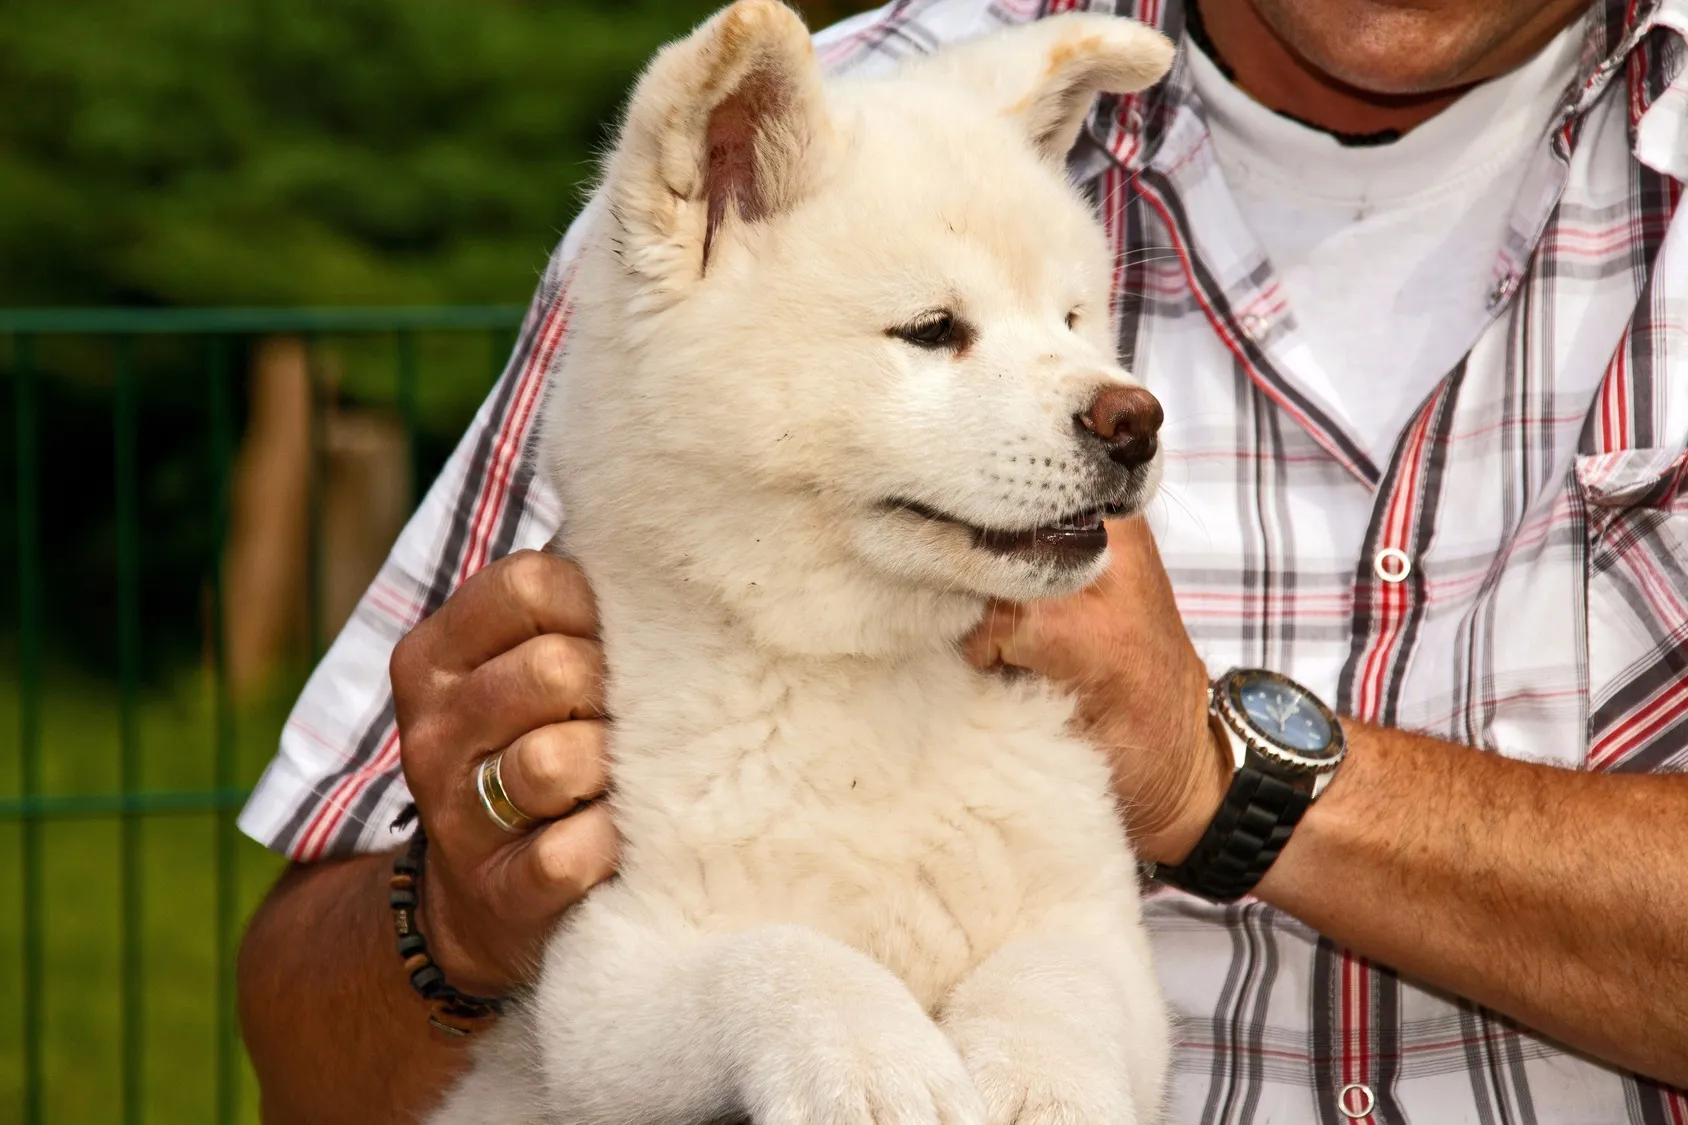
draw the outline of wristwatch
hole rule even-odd
[[[1182,864],[1155,866],[1154,878],[1216,902],[1233,902],[1253,889],[1279,855],[1305,811],[1326,787],[1346,754],[1345,734],[1336,715],[1310,691],[1285,676],[1261,669],[1231,669],[1209,687],[1209,718],[1229,740],[1235,767],[1232,783],[1213,821]]]

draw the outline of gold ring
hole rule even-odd
[[[506,793],[501,776],[502,751],[491,755],[480,763],[476,772],[476,788],[481,804],[494,823],[505,832],[516,834],[525,832],[535,824],[537,820],[520,811]]]

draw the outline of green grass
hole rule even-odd
[[[43,1120],[54,1125],[122,1121],[122,831],[120,818],[83,816],[44,821],[40,830],[43,882]],[[144,816],[140,823],[142,1031],[141,1119],[150,1123],[215,1121],[219,1022],[217,907],[219,813],[193,812]],[[120,697],[115,685],[51,667],[44,674],[40,714],[42,791],[53,795],[108,794],[120,789]],[[213,687],[208,675],[190,670],[138,698],[135,719],[143,788],[150,790],[208,790],[215,787],[216,731]],[[14,819],[0,821],[0,1121],[24,1121],[22,825]],[[286,709],[298,684],[281,684],[268,701],[240,709],[234,716],[235,776],[240,787],[251,786],[272,754]],[[243,924],[282,865],[280,859],[240,836],[234,848],[236,918]],[[18,676],[7,666],[0,681],[0,800],[17,796],[20,781]],[[256,1122],[254,1083],[242,1055],[237,1072],[239,1119]]]

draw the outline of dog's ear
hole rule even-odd
[[[1071,13],[996,32],[936,53],[925,65],[956,79],[1002,108],[1002,113],[1020,122],[1033,146],[1050,159],[1061,160],[1074,143],[1098,93],[1133,93],[1158,81],[1170,67],[1176,50],[1166,37],[1136,21],[1121,16]]]
[[[690,34],[660,51],[637,85],[604,183],[613,213],[621,228],[621,254],[628,267],[660,281],[700,277],[718,240],[737,222],[756,223],[793,207],[812,188],[830,132],[811,38],[798,15],[778,0],[739,0]]]

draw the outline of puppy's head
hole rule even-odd
[[[1112,253],[1100,225],[1066,177],[1064,160],[1098,92],[1132,92],[1158,79],[1172,56],[1163,37],[1123,17],[1068,15],[997,33],[876,77],[824,83],[803,24],[776,0],[741,0],[656,58],[638,86],[606,175],[576,285],[575,336],[555,391],[550,443],[565,501],[587,544],[616,542],[680,566],[757,617],[780,614],[826,632],[833,602],[941,631],[976,614],[983,597],[1025,600],[1068,593],[1093,581],[1107,563],[1101,516],[1139,511],[1157,482],[1159,406],[1115,361],[1110,308]]]

